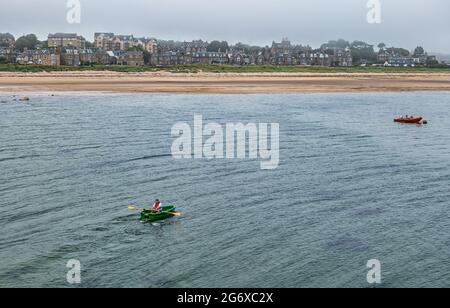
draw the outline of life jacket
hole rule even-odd
[[[156,201],[154,205],[155,210],[156,209],[160,209],[161,203],[160,201]]]

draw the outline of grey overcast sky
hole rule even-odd
[[[314,48],[331,39],[344,38],[348,40],[364,40],[373,44],[383,42],[390,46],[399,46],[411,49],[418,45],[422,45],[429,51],[450,53],[450,0],[380,0],[382,7],[381,24],[369,24],[366,20],[368,0],[81,0],[81,24],[69,24],[66,20],[67,10],[67,0],[0,0],[0,32],[10,32],[17,37],[25,33],[36,33],[40,39],[44,39],[48,33],[59,32],[77,32],[92,41],[94,32],[114,32],[120,34],[133,34],[137,36],[148,36],[162,39],[189,40],[201,38],[207,40],[220,39],[235,43],[240,41],[251,44],[266,45],[287,36],[295,43],[310,44]]]

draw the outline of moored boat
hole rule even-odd
[[[400,117],[402,118],[398,118],[394,119],[394,122],[400,123],[413,124],[418,124],[422,123],[423,117],[414,117],[408,118]]]

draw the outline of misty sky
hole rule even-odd
[[[45,39],[48,33],[59,32],[77,32],[92,41],[94,32],[114,32],[120,34],[133,34],[137,36],[148,36],[162,39],[189,40],[202,38],[206,40],[221,39],[234,43],[241,41],[249,44],[268,45],[274,40],[280,41],[282,37],[288,37],[295,43],[309,44],[316,47],[331,39],[344,38],[348,40],[364,40],[373,44],[384,42],[389,46],[399,46],[411,49],[418,45],[422,45],[429,51],[450,53],[450,0],[381,0],[382,8],[382,23],[373,25],[366,23],[367,0],[123,0],[81,0],[82,7],[81,24],[69,24],[66,20],[67,10],[66,6],[67,0],[0,0],[0,32],[10,32],[16,36],[26,33],[36,33],[40,39]]]

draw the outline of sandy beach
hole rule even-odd
[[[18,73],[6,72],[0,72],[0,92],[77,91],[126,92],[159,93],[298,93],[335,92],[368,92],[391,91],[450,91],[450,74],[438,73],[434,74],[426,73],[403,73],[395,74],[373,73],[364,74],[358,73],[333,74],[315,73],[237,73],[211,73],[181,74],[162,72],[128,73],[83,71],[79,72]]]

